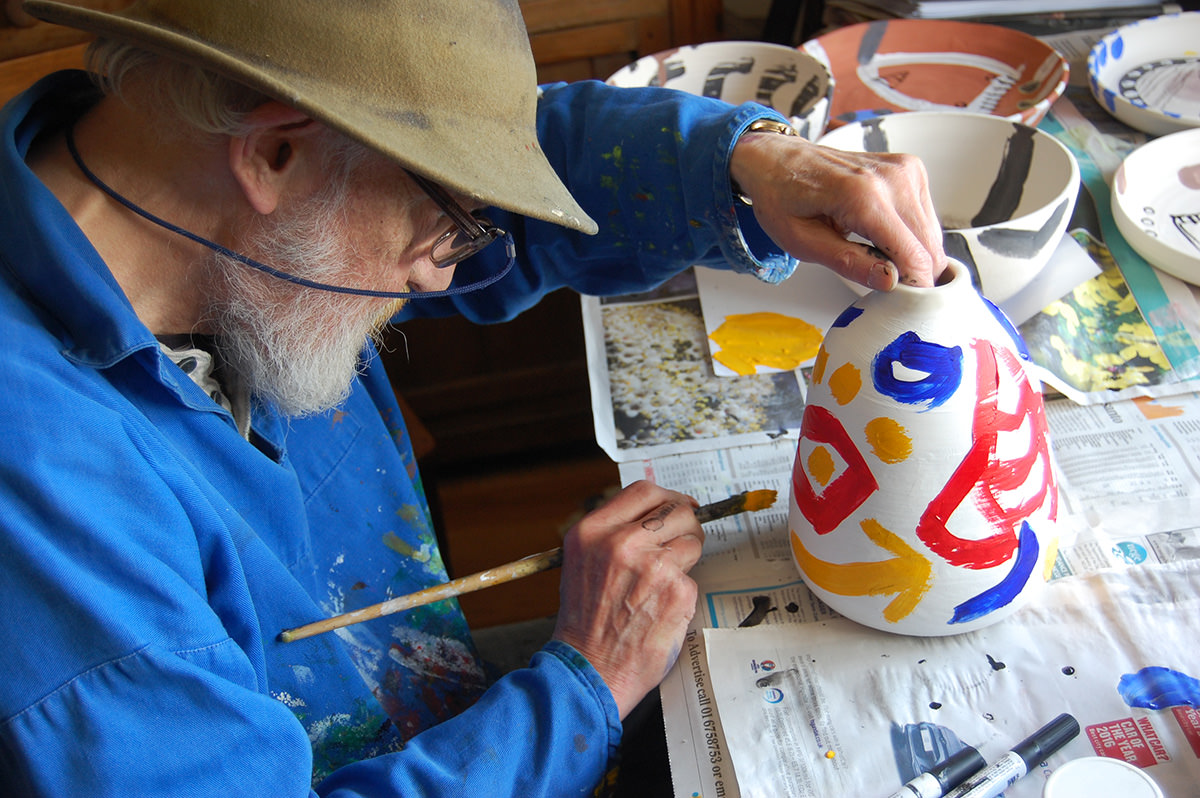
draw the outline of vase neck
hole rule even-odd
[[[955,260],[949,260],[947,266],[937,284],[931,287],[918,287],[901,284],[897,285],[888,295],[890,304],[904,308],[920,309],[927,311],[950,305],[959,305],[977,295],[969,271],[965,265]]]

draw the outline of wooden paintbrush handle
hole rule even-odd
[[[511,581],[561,566],[563,558],[562,547],[541,553],[373,605],[294,628],[282,630],[278,638],[283,642],[289,642],[358,623]],[[747,492],[697,508],[694,513],[701,524],[749,510],[765,509],[775,501],[775,491],[760,490]]]
[[[563,558],[562,547],[525,557],[519,560],[469,575],[354,611],[281,632],[280,641],[289,642],[376,618],[432,603],[524,577],[561,566]]]

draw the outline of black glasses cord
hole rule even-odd
[[[337,293],[382,298],[405,299],[430,299],[447,297],[481,289],[493,284],[505,276],[515,265],[515,246],[511,234],[504,232],[507,264],[501,271],[470,284],[438,291],[426,292],[387,291],[339,286],[306,279],[274,268],[234,251],[158,217],[118,193],[105,183],[86,166],[79,153],[74,138],[74,126],[69,126],[65,133],[67,147],[74,161],[86,178],[110,197],[128,209],[155,224],[245,265],[276,278],[298,285],[313,289]]]

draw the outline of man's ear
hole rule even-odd
[[[302,145],[311,141],[312,134],[317,127],[311,117],[282,103],[270,101],[252,110],[244,120],[251,128],[248,134],[229,138],[229,166],[249,204],[259,213],[264,215],[273,213],[290,182],[297,180],[298,153],[309,151]]]

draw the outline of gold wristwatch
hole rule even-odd
[[[763,118],[753,121],[742,133],[765,132],[791,136],[798,135],[796,131],[790,124],[774,119]],[[737,183],[731,178],[730,184],[733,196],[738,200],[748,206],[753,206],[752,200],[742,192]]]

